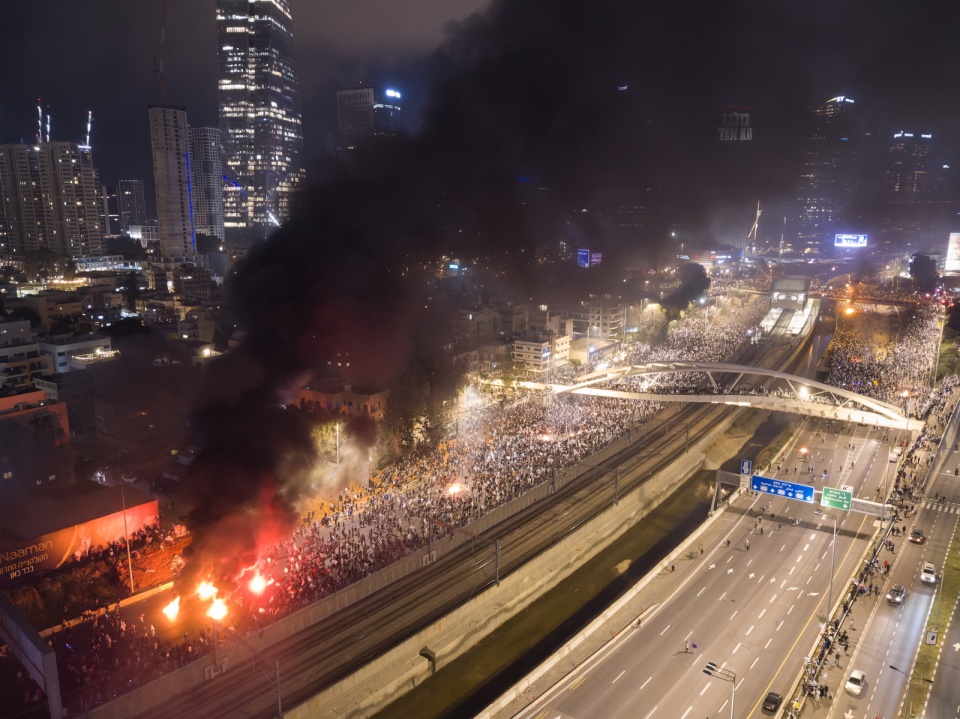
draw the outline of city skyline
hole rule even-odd
[[[620,58],[584,55],[593,43],[573,43],[572,67],[585,74],[595,69],[597,82],[626,87],[642,96],[675,142],[714,132],[721,106],[740,104],[754,108],[756,154],[776,153],[799,135],[797,114],[838,94],[849,93],[874,117],[895,127],[927,127],[952,146],[957,142],[950,132],[957,101],[935,88],[947,86],[954,49],[945,41],[937,54],[922,51],[945,33],[947,15],[958,11],[920,4],[898,12],[862,15],[856,2],[811,12],[767,8],[751,3],[738,3],[721,13],[706,10],[700,17],[680,18],[671,10],[596,8],[587,13],[584,28],[616,45],[621,41],[602,19],[606,11],[634,28],[646,51],[631,51]],[[25,72],[6,79],[0,93],[0,142],[30,141],[38,95],[53,117],[53,138],[80,142],[88,109],[94,112],[93,143],[95,160],[106,185],[127,178],[149,179],[148,122],[137,110],[158,99],[158,85],[151,71],[159,54],[160,2],[135,11],[108,3],[98,10],[62,9],[29,33],[4,38],[0,59],[10,60],[26,51],[37,53]],[[370,0],[351,13],[333,3],[294,2],[296,61],[303,68],[301,83],[306,167],[336,148],[336,92],[363,81],[370,85],[395,84],[404,91],[405,129],[416,132],[421,126],[424,110],[435,105],[436,68],[424,61],[446,37],[444,27],[451,20],[459,21],[461,37],[471,31],[470,11],[490,6],[490,2],[414,3],[401,20],[383,4]],[[216,45],[215,2],[199,4],[168,3],[164,56],[168,102],[186,105],[193,126],[216,126]],[[84,77],[69,76],[41,50],[48,45],[76,50]],[[7,29],[25,24],[35,6],[16,1],[5,8],[12,19]],[[558,65],[538,82],[561,87],[567,82]],[[91,25],[91,43],[77,47],[75,27]],[[531,37],[531,53],[543,48],[543,38]],[[377,22],[359,20],[364,11],[375,11]],[[751,163],[738,158],[736,164],[752,172]],[[523,8],[517,18],[541,9]],[[456,45],[445,52],[456,59]],[[492,6],[511,8],[509,1]],[[768,176],[755,181],[767,186]],[[572,76],[571,93],[579,80]]]

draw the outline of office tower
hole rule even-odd
[[[356,148],[358,142],[373,135],[375,130],[374,93],[373,87],[360,87],[349,90],[341,90],[337,92],[338,146],[338,151],[342,154]]]
[[[160,239],[161,256],[165,259],[191,259],[195,253],[195,238],[192,219],[187,117],[185,108],[159,105],[149,105],[149,116]]]
[[[932,187],[930,170],[928,166],[932,134],[899,131],[894,134],[888,153],[888,161],[885,177],[885,194],[888,201],[912,201],[928,199]]]
[[[147,223],[144,188],[142,180],[119,180],[117,186],[117,193],[119,224],[119,233],[128,235],[130,226],[142,226]]]
[[[844,220],[844,213],[849,207],[853,185],[855,150],[859,137],[853,116],[854,99],[839,95],[813,110],[812,130],[806,144],[804,167],[798,190],[798,222],[797,233],[800,246],[810,250],[817,248],[832,235]]]
[[[277,226],[289,217],[293,196],[303,182],[302,155],[302,132],[297,71],[292,57],[293,35],[289,0],[217,0],[219,109],[224,161],[224,224],[228,242],[244,243],[264,238]]]
[[[102,204],[101,213],[101,223],[102,233],[104,237],[111,236],[117,233],[119,220],[118,211],[118,197],[115,189],[111,190],[107,185],[101,185],[101,200]]]
[[[401,93],[393,89],[384,89],[382,100],[374,102],[374,134],[393,136],[400,134],[402,128],[401,119]]]
[[[194,226],[196,233],[202,233],[224,241],[223,189],[222,151],[220,130],[216,128],[202,127],[195,128],[190,127],[190,163]]]
[[[99,174],[94,165],[89,147],[67,142],[48,141],[30,145],[16,144],[0,146],[0,222],[6,235],[7,250],[19,253],[47,249],[68,257],[83,257],[101,255],[103,250],[102,208]]]

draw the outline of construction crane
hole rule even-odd
[[[162,0],[161,15],[160,42],[159,56],[154,58],[154,67],[153,74],[157,77],[159,85],[159,94],[160,104],[163,105],[165,101],[165,83],[164,64],[165,26],[167,5],[166,0]]]
[[[757,237],[758,225],[762,212],[760,205],[760,201],[758,200],[755,220],[750,230],[747,234],[746,238],[748,241],[752,240],[754,244],[757,242]]]

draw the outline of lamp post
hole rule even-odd
[[[910,716],[911,712],[910,691],[910,677],[907,673],[900,669],[892,665],[888,665],[890,669],[891,669],[901,674],[905,677],[907,681],[906,686],[906,716]]]
[[[732,671],[720,666],[713,662],[708,662],[704,668],[703,673],[722,680],[731,683],[731,702],[730,719],[734,719],[736,681],[736,674]]]
[[[131,596],[135,593],[130,544],[130,537],[128,531],[124,487],[121,481],[121,495],[124,530],[124,535],[128,564],[129,580]]]
[[[832,610],[832,604],[833,582],[835,571],[835,558],[836,546],[837,524],[837,515],[824,512],[820,510],[815,510],[814,514],[828,520],[832,519],[834,524],[833,531],[833,538],[831,560],[831,572],[829,588],[827,611],[827,624],[830,620],[829,614]]]

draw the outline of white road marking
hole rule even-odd
[[[686,718],[690,713],[693,709],[693,707],[691,706],[682,714],[680,719],[686,719]]]
[[[704,592],[706,587],[704,587],[699,591],[696,596],[698,597]]]
[[[736,643],[738,644],[732,649],[731,654],[733,654],[737,652],[741,645],[740,643]]]
[[[702,696],[708,691],[711,685],[712,684],[708,681],[701,691],[699,695]]]
[[[745,632],[745,636],[749,636],[753,630],[755,626],[756,625],[751,625],[747,631]]]
[[[613,681],[612,679],[612,683],[616,683],[617,680],[623,676],[626,672],[626,670],[623,670]]]
[[[750,669],[753,669],[756,664],[759,660],[759,654],[750,665]],[[768,645],[771,640],[768,640]]]
[[[784,622],[782,619],[777,625],[775,631],[779,631],[782,626],[783,626]],[[790,610],[791,612],[792,610],[792,604]]]
[[[651,676],[642,684],[640,688],[641,690],[652,680],[652,676]]]
[[[652,716],[654,715],[658,708],[656,705],[647,715],[645,715],[644,719],[648,719]]]
[[[729,621],[732,621],[735,616],[737,615],[738,611],[737,609],[731,616]]]
[[[772,637],[768,639],[768,640],[764,646],[765,649],[769,647],[769,646],[772,642]]]
[[[669,630],[671,625],[667,625],[664,629],[660,634],[660,636],[662,636]]]
[[[761,612],[759,613],[758,618],[758,619],[762,618],[767,610],[767,608],[763,608]]]
[[[772,602],[776,601],[778,595],[777,594],[773,594],[769,603],[774,603]]]
[[[720,595],[719,601],[723,601],[725,597],[726,593],[725,591],[721,596]]]

